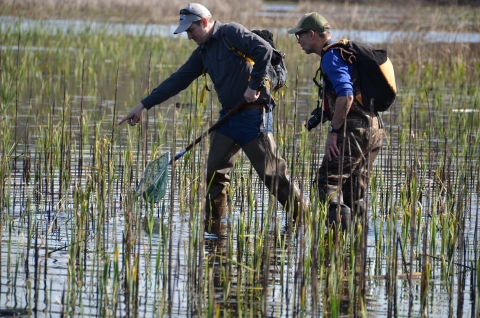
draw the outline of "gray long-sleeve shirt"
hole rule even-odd
[[[245,98],[243,96],[248,86],[252,89],[257,90],[264,84],[264,80],[272,53],[272,48],[267,42],[241,25],[236,23],[223,24],[215,20],[212,34],[208,42],[197,47],[184,65],[152,91],[141,103],[148,109],[161,103],[185,89],[197,78],[202,75],[203,69],[210,76],[220,102],[224,108],[231,109]],[[252,59],[255,63],[253,67],[246,60],[227,48],[227,44],[221,36],[226,36],[229,43]],[[267,104],[271,102],[268,94],[262,94],[257,102]]]

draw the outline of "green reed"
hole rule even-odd
[[[208,143],[206,139],[175,164],[170,171],[170,191],[159,205],[148,204],[133,194],[146,163],[167,151],[177,152],[213,124],[219,108],[214,94],[209,94],[203,104],[198,103],[204,78],[171,100],[145,113],[142,127],[114,126],[125,113],[188,57],[194,46],[185,39],[168,39],[141,35],[136,37],[91,31],[51,35],[42,28],[27,33],[14,28],[2,32],[2,91],[0,130],[2,134],[0,177],[1,229],[4,239],[0,252],[8,261],[2,267],[13,282],[20,282],[23,263],[18,255],[24,251],[38,283],[22,286],[33,297],[41,290],[41,267],[50,274],[52,257],[65,257],[65,288],[60,297],[62,308],[54,304],[51,288],[49,310],[57,310],[71,316],[86,315],[93,302],[104,316],[150,312],[157,314],[174,313],[183,299],[190,314],[231,316],[268,314],[275,308],[305,316],[322,313],[333,316],[343,314],[346,301],[349,314],[368,315],[364,297],[365,280],[387,285],[389,313],[402,314],[410,308],[398,308],[395,298],[406,290],[412,301],[417,294],[427,312],[435,304],[433,282],[439,279],[452,296],[464,269],[475,282],[478,296],[478,246],[472,248],[471,226],[478,179],[478,113],[461,113],[462,109],[478,110],[479,96],[472,84],[478,82],[478,50],[468,45],[445,53],[440,46],[404,47],[395,44],[388,48],[397,71],[400,93],[392,110],[384,115],[388,135],[372,176],[368,198],[371,224],[358,219],[349,234],[325,233],[326,207],[318,199],[312,185],[325,143],[324,128],[307,132],[302,125],[315,105],[317,91],[311,81],[319,61],[302,53],[293,37],[277,35],[277,46],[286,52],[291,77],[273,112],[279,153],[287,160],[291,176],[313,203],[300,228],[285,221],[290,212],[280,208],[258,179],[247,159],[241,155],[231,176],[229,211],[221,241],[212,240],[204,235],[209,225],[203,222],[203,198],[209,186],[204,176]],[[407,275],[408,289],[397,286],[398,275]],[[40,51],[7,49],[14,46],[46,48]],[[373,233],[365,255],[364,234]],[[18,244],[19,236],[25,236],[27,245]],[[413,274],[423,273],[419,282]],[[33,298],[28,305],[33,315]],[[180,275],[188,279],[179,285]],[[81,296],[88,289],[88,300]],[[476,61],[473,67],[465,61]]]

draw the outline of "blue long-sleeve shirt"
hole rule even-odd
[[[272,53],[272,48],[267,42],[241,25],[236,23],[223,24],[219,21],[215,21],[212,34],[208,42],[197,47],[186,62],[174,73],[150,93],[141,103],[148,109],[161,103],[185,89],[197,78],[202,75],[204,69],[211,79],[220,102],[225,109],[230,109],[242,101],[248,85],[251,89],[258,90],[264,83],[264,79],[267,73],[267,69]],[[231,45],[244,53],[255,62],[254,67],[243,58],[228,49],[226,42],[221,36],[226,36]],[[260,97],[255,103],[262,103],[267,104],[271,102],[269,96],[262,93]]]
[[[348,65],[341,57],[339,51],[335,49],[331,49],[324,54],[321,61],[322,68],[324,73],[328,79],[325,82],[325,91],[335,91],[337,96],[353,96],[353,86],[352,77],[354,68],[352,65]]]

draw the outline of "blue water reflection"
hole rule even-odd
[[[100,31],[115,34],[174,37],[179,36],[186,37],[185,33],[178,35],[173,35],[176,25],[144,24],[121,23],[86,21],[82,20],[50,19],[41,20],[6,17],[0,17],[0,27],[2,30],[8,28],[16,28],[25,31],[40,27],[46,32],[80,33],[87,31],[95,32]],[[480,43],[480,33],[429,32],[417,33],[397,31],[344,30],[332,30],[332,33],[335,38],[352,38],[367,43],[375,44],[380,43],[390,43],[402,41],[418,41],[434,43]],[[277,34],[286,33],[287,28],[276,28],[271,30]]]

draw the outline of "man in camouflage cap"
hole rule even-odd
[[[289,34],[295,34],[298,43],[307,55],[313,53],[321,56],[321,74],[323,74],[323,85],[319,85],[319,98],[323,99],[323,109],[318,108],[325,119],[330,121],[326,142],[325,153],[321,166],[317,172],[316,183],[320,199],[328,203],[328,223],[340,225],[345,230],[349,228],[352,217],[366,212],[367,208],[364,199],[373,165],[375,160],[381,149],[384,136],[384,131],[382,121],[378,113],[366,109],[355,99],[353,94],[354,66],[347,63],[336,49],[324,50],[328,45],[333,43],[328,22],[322,15],[314,12],[303,15],[296,27],[287,30]],[[323,94],[320,93],[320,86],[323,86]]]

